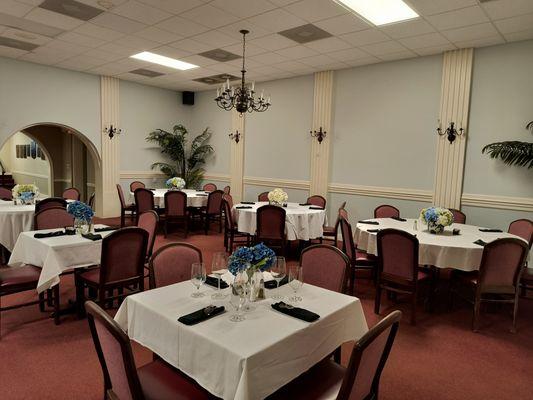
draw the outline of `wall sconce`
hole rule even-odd
[[[235,140],[236,143],[239,143],[241,136],[241,134],[237,129],[235,133],[231,133],[228,135],[231,140]]]
[[[112,125],[111,124],[109,128],[107,127],[104,128],[104,132],[108,134],[108,135],[111,140],[114,136],[122,133],[122,130],[119,128],[117,128]]]
[[[326,136],[327,132],[325,130],[324,132],[321,126],[318,132],[316,130],[314,131],[310,131],[310,135],[313,137],[316,137],[320,145],[322,142]]]
[[[450,144],[454,142],[457,137],[457,136],[461,136],[464,134],[464,130],[462,127],[458,130],[456,130],[454,122],[450,122],[450,124],[448,128],[443,132],[440,125],[441,125],[440,120],[439,121],[439,127],[437,128],[437,132],[439,136],[447,135],[447,139],[449,140]]]

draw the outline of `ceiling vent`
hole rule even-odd
[[[330,37],[333,36],[329,33],[320,28],[312,24],[307,24],[279,32],[277,32],[281,35],[296,42],[301,44],[310,42]]]
[[[241,56],[235,54],[222,49],[216,49],[208,51],[201,53],[197,54],[199,55],[219,62],[225,62],[241,58]]]
[[[81,20],[87,21],[95,17],[104,12],[104,10],[90,6],[86,4],[73,0],[45,0],[38,6],[41,8],[64,15]]]
[[[219,74],[217,75],[213,75],[211,76],[194,79],[192,80],[194,81],[203,83],[211,85],[224,83],[227,80],[234,81],[240,79],[240,78],[234,75],[228,74]]]
[[[136,69],[128,72],[130,73],[140,75],[151,78],[161,76],[166,74],[147,69],[139,68],[141,69]]]
[[[0,37],[0,46],[4,46],[13,48],[27,51],[31,51],[40,46],[33,43],[31,43],[14,39],[5,37]]]

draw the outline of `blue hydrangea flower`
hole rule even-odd
[[[90,223],[94,215],[94,213],[91,207],[84,203],[79,201],[75,201],[70,203],[67,208],[67,212],[72,215],[76,219],[81,220]]]
[[[262,243],[252,247],[242,247],[238,249],[229,257],[228,270],[234,275],[247,269],[251,269],[263,271],[268,269],[273,264],[276,255],[274,251]]]

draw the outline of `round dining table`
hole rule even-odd
[[[326,222],[326,210],[321,208],[295,203],[289,203],[284,208],[286,212],[285,231],[287,236],[287,240],[307,240],[320,238],[323,234],[323,227]],[[245,233],[252,235],[256,235],[256,223],[257,209],[262,206],[270,204],[267,202],[253,202],[253,204],[238,204],[233,207],[233,215],[239,231]]]
[[[483,242],[488,243],[500,238],[514,238],[523,239],[515,235],[504,232],[484,232],[480,230],[485,228],[477,226],[462,224],[453,224],[445,228],[444,232],[440,234],[430,234],[426,226],[421,220],[409,219],[402,221],[390,218],[368,219],[364,221],[374,221],[379,224],[371,224],[358,222],[354,234],[354,240],[358,248],[377,256],[377,232],[382,229],[392,228],[397,229],[416,235],[419,242],[419,265],[430,265],[440,268],[451,268],[466,271],[475,271],[479,269],[483,252]],[[454,229],[460,230],[454,235]]]
[[[33,227],[33,223],[35,212],[35,205],[16,205],[11,201],[0,200],[0,244],[11,252],[13,249],[20,233],[27,231],[31,231]]]
[[[209,192],[193,190],[194,189],[181,189],[187,196],[187,207],[206,207],[207,203]],[[164,208],[164,198],[165,194],[169,189],[164,188],[162,189],[150,189],[154,194],[154,205],[157,207]],[[133,192],[130,192],[130,202],[134,204],[134,196]]]

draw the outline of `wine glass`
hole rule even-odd
[[[223,293],[220,288],[221,277],[227,273],[228,257],[225,252],[216,252],[213,256],[212,263],[212,267],[211,271],[213,275],[215,275],[218,279],[218,286],[217,290],[211,297],[214,299],[222,299],[226,297],[226,294]]]
[[[302,287],[303,283],[303,268],[298,265],[294,265],[289,268],[289,285],[292,289],[294,293],[289,299],[290,302],[298,302],[302,300],[301,296],[297,296],[298,290]]]
[[[191,264],[191,283],[196,287],[197,291],[192,293],[190,296],[196,298],[204,296],[204,293],[200,292],[200,288],[206,279],[206,271],[204,263],[200,262],[196,262]]]
[[[235,277],[231,287],[230,303],[237,312],[230,317],[230,321],[235,322],[240,322],[246,319],[242,313],[242,309],[246,302],[247,293],[246,286],[247,284],[243,278],[242,274],[240,273],[235,276]],[[246,272],[243,273],[246,274]]]
[[[277,257],[270,268],[270,272],[272,276],[276,281],[277,285],[276,286],[276,294],[272,295],[272,299],[277,300],[282,300],[283,296],[279,292],[279,285],[286,275],[286,261],[284,257]]]

